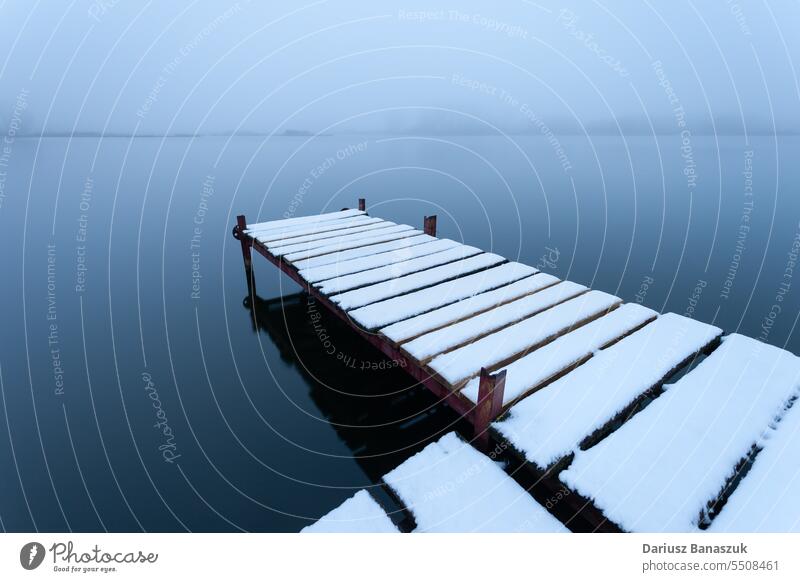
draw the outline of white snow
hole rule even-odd
[[[600,318],[574,330],[567,334],[515,361],[505,368],[507,372],[505,383],[503,404],[506,405],[533,389],[541,386],[555,376],[581,360],[592,355],[597,350],[656,317],[657,313],[638,304],[633,303],[623,305]],[[480,379],[474,378],[467,383],[461,394],[477,404]]]
[[[372,245],[332,253],[303,260],[294,261],[293,265],[300,270],[316,269],[323,266],[335,265],[359,258],[365,258],[395,250],[399,250],[407,247],[411,247],[436,241],[434,237],[420,233],[413,236]]]
[[[273,255],[280,256],[311,251],[320,247],[344,244],[387,234],[413,230],[411,226],[397,224],[386,221],[376,230],[364,230],[364,227],[350,228],[340,231],[336,231],[336,236],[328,237],[326,233],[317,236],[325,237],[298,243],[293,243],[291,239],[284,244],[272,245],[268,245],[268,248]]]
[[[493,290],[484,292],[438,309],[390,325],[380,330],[386,337],[396,342],[401,343],[410,339],[494,307],[545,288],[558,282],[559,278],[543,273],[538,273],[523,279]]]
[[[383,300],[459,277],[503,262],[507,259],[493,253],[483,253],[472,257],[396,278],[332,296],[331,300],[345,310],[350,310]]]
[[[307,225],[297,225],[292,227],[280,228],[265,230],[255,230],[249,229],[245,231],[255,237],[262,242],[268,242],[280,239],[288,239],[344,229],[356,226],[362,226],[370,224],[384,223],[384,219],[374,218],[363,215],[358,217],[337,220],[325,221],[319,224]]]
[[[507,263],[493,268],[394,298],[378,302],[349,312],[350,317],[367,329],[381,327],[449,304],[491,289],[497,288],[537,272],[535,268],[519,263]]]
[[[484,252],[473,246],[459,245],[451,249],[411,259],[385,265],[385,266],[324,281],[318,284],[319,291],[329,295],[401,277],[429,269],[436,266],[443,265],[477,255]]]
[[[303,235],[296,235],[294,231],[289,233],[264,235],[256,232],[255,238],[264,244],[269,249],[290,245],[315,242],[340,236],[359,233],[372,230],[381,229],[396,224],[387,221],[376,219],[367,219],[367,222],[347,225],[336,228],[328,227],[328,229],[318,230],[314,230],[310,233]],[[348,220],[343,220],[334,222],[338,223],[350,222]]]
[[[561,479],[568,485],[595,502],[608,518],[629,531],[687,531],[696,529],[701,514],[709,501],[716,499],[738,461],[743,458],[798,387],[800,380],[800,359],[788,352],[737,334],[725,338],[722,345],[692,371],[684,376],[651,404],[611,435],[589,450],[578,453],[569,469],[561,474]]]
[[[559,333],[607,310],[620,303],[620,299],[603,292],[592,290],[467,345],[436,357],[429,363],[429,367],[452,386],[457,386],[479,373],[482,367],[491,368],[525,350],[549,340]]]
[[[719,515],[715,517],[708,531],[714,533],[742,532],[747,533],[777,533],[800,532],[800,465],[797,461],[800,448],[800,403],[796,402],[778,423],[767,430],[760,443],[763,448],[757,455],[750,470],[730,497]]]
[[[569,531],[490,459],[462,441],[455,433],[449,433],[400,465],[385,476],[384,480],[413,514],[417,525],[416,532],[535,532],[558,533]]]
[[[585,363],[541,390],[529,396],[511,408],[508,419],[494,424],[495,428],[516,448],[525,454],[528,461],[545,468],[574,451],[582,440],[606,424],[637,398],[660,382],[680,363],[706,346],[721,334],[721,329],[669,312],[608,348],[598,352]],[[508,370],[507,384],[513,381],[519,370]],[[584,337],[582,347],[586,349],[591,338]],[[593,323],[602,324],[613,313]],[[617,332],[620,324],[611,324]]]
[[[373,245],[377,243],[386,242],[416,235],[422,234],[420,230],[415,230],[406,225],[398,225],[398,226],[381,229],[377,232],[381,234],[371,233],[366,233],[345,238],[337,242],[318,247],[308,250],[301,250],[294,252],[284,254],[284,258],[291,262],[298,260],[302,260],[321,255],[330,254],[345,250],[361,247]]]
[[[436,253],[459,246],[457,242],[447,239],[440,239],[411,246],[407,246],[367,256],[300,270],[299,274],[307,281],[313,284],[331,279],[391,265]]]
[[[398,529],[392,522],[381,507],[366,490],[361,490],[314,523],[304,528],[301,533],[399,533]]]
[[[251,224],[247,225],[247,231],[265,230],[300,225],[320,223],[330,220],[335,220],[367,214],[366,212],[352,209],[329,213],[275,220]]]
[[[419,337],[403,345],[404,350],[419,361],[424,361],[442,353],[528,317],[587,291],[585,286],[569,281],[564,281],[533,294],[529,295],[469,318]]]

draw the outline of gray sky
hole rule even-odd
[[[535,131],[542,122],[556,131],[606,130],[647,131],[649,118],[658,131],[677,131],[682,120],[694,131],[742,132],[742,118],[749,132],[800,131],[800,90],[795,73],[800,71],[800,3],[794,1],[758,2],[656,2],[627,0],[615,3],[434,0],[423,2],[272,2],[85,0],[61,1],[8,0],[0,7],[0,122],[4,128],[16,119],[25,134],[87,132],[158,134],[179,133],[281,132],[289,128],[316,131],[491,131],[493,126],[509,131]]]

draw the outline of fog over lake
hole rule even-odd
[[[364,487],[375,492],[382,476],[447,431],[471,429],[399,368],[317,305],[261,257],[255,257],[258,299],[248,299],[239,243],[230,235],[238,213],[251,222],[340,210],[365,197],[370,215],[421,228],[423,216],[437,214],[439,234],[663,312],[672,311],[800,353],[796,330],[800,293],[795,271],[800,245],[800,96],[798,2],[620,2],[369,2],[144,2],[83,0],[70,3],[10,1],[0,5],[0,229],[3,283],[0,287],[0,528],[11,531],[298,531]]]

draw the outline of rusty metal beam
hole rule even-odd
[[[332,313],[347,322],[354,331],[392,360],[405,362],[403,369],[459,414],[471,421],[475,410],[475,406],[467,402],[441,383],[414,360],[407,357],[387,339],[362,328],[352,321],[347,314],[311,285],[301,278],[296,268],[271,254],[264,245],[257,240],[252,239],[252,248],[281,270]]]
[[[454,391],[436,376],[431,374],[421,363],[403,353],[395,344],[383,336],[362,328],[351,319],[349,315],[299,275],[297,268],[272,254],[263,243],[246,233],[247,223],[244,215],[239,215],[232,235],[241,242],[243,259],[250,295],[255,296],[255,282],[253,270],[251,249],[253,249],[282,271],[329,311],[349,324],[354,331],[392,360],[405,362],[404,370],[446,404],[473,425],[478,447],[488,448],[490,437],[489,425],[501,413],[506,370],[491,375],[485,369],[481,369],[478,403],[474,404]],[[424,216],[424,232],[431,236],[436,236],[437,216]],[[359,210],[366,210],[365,198],[359,198],[358,203]]]
[[[243,261],[247,280],[248,290],[248,294],[252,297],[256,294],[255,281],[252,265],[252,257],[251,248],[255,239],[246,234],[247,224],[245,215],[237,215],[237,224],[233,229],[233,237],[241,242],[241,246]]]

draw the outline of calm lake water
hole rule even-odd
[[[475,245],[662,311],[678,312],[800,352],[797,324],[800,286],[794,263],[800,243],[800,139],[793,137],[636,137],[411,137],[356,135],[319,137],[17,139],[0,169],[2,265],[0,345],[0,523],[5,530],[97,531],[297,531],[447,431],[464,429],[455,416],[344,327],[322,315],[328,342],[322,341],[311,322],[320,308],[298,294],[298,287],[258,256],[255,261],[259,300],[249,305],[238,243],[230,235],[236,214],[245,213],[250,222],[352,207],[363,196],[372,215],[421,226],[424,214],[438,214],[439,235]]]

